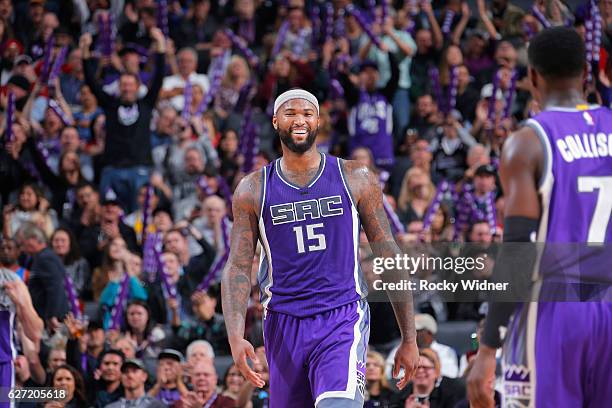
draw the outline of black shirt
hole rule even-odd
[[[112,165],[118,167],[148,166],[153,164],[151,151],[150,124],[154,107],[162,85],[165,65],[164,61],[165,55],[158,52],[155,56],[155,72],[147,94],[132,105],[121,102],[119,98],[111,96],[104,92],[95,77],[95,61],[90,58],[84,60],[85,79],[87,84],[95,95],[106,116],[106,137],[105,150],[102,156],[103,165]]]
[[[28,287],[30,292],[34,307],[38,315],[45,321],[53,317],[56,317],[61,320],[68,310],[68,303],[64,287],[65,269],[60,258],[50,249],[46,247],[40,252],[34,256],[30,268],[30,277],[28,281]]]

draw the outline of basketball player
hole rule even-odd
[[[319,104],[313,94],[300,89],[293,89],[282,94],[275,100],[273,125],[280,135],[283,156],[259,171],[246,176],[237,187],[233,201],[234,222],[231,239],[230,256],[222,278],[222,302],[233,358],[246,378],[258,387],[264,386],[261,377],[248,367],[247,357],[257,362],[252,345],[243,338],[247,304],[251,287],[250,272],[257,239],[262,243],[262,257],[258,279],[264,311],[264,343],[270,371],[270,408],[299,407],[362,407],[365,382],[366,349],[369,335],[369,309],[365,300],[366,288],[358,262],[358,243],[362,225],[376,256],[393,257],[400,253],[393,239],[385,213],[378,179],[364,166],[319,153],[314,143],[319,125]],[[408,293],[390,295],[403,339],[395,359],[394,377],[404,368],[406,374],[398,384],[403,388],[412,376],[418,363],[412,304]],[[396,273],[388,277],[390,281],[398,278]]]
[[[43,322],[35,311],[27,286],[15,273],[5,268],[0,268],[0,389],[7,394],[10,389],[15,387],[14,361],[17,356],[15,346],[15,340],[13,335],[15,322],[19,321],[24,330],[24,334],[35,343],[39,341],[44,328]],[[1,402],[8,401],[6,394],[0,397],[0,408],[15,406],[9,402]]]
[[[585,291],[587,281],[600,282],[599,289],[609,287],[610,277],[610,262],[591,262],[607,255],[605,249],[597,253],[585,243],[612,243],[612,227],[610,221],[612,206],[612,113],[608,108],[586,105],[583,94],[583,86],[586,73],[585,46],[581,38],[573,29],[560,27],[544,30],[531,40],[528,51],[530,79],[534,96],[544,111],[532,119],[504,143],[499,173],[506,196],[504,242],[530,242],[533,235],[538,242],[546,242],[545,250],[539,255],[535,249],[527,249],[523,268],[515,268],[514,273],[530,270],[538,263],[538,284],[533,286],[532,299],[542,299],[569,272],[576,272],[581,285],[563,285],[568,289],[579,287],[577,302],[491,303],[476,361],[468,380],[468,390],[471,407],[493,407],[492,382],[495,376],[495,351],[501,344],[499,330],[500,326],[508,326],[503,353],[502,366],[504,377],[504,407],[598,407],[609,406],[612,396],[609,368],[612,363],[612,303],[597,302],[597,290]],[[562,267],[547,268],[547,255],[552,255]],[[568,243],[583,243],[582,247],[563,252],[563,245]],[[498,260],[497,264],[509,263],[507,258]],[[512,313],[513,318],[509,326],[508,319]]]

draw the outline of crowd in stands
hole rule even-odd
[[[270,123],[274,98],[290,88],[301,87],[316,95],[321,105],[317,144],[320,151],[361,162],[379,175],[396,241],[405,249],[451,242],[476,244],[484,252],[503,237],[504,197],[498,179],[500,151],[506,137],[541,109],[531,96],[525,55],[530,37],[547,26],[572,25],[589,44],[589,79],[584,87],[591,103],[612,106],[612,1],[606,0],[569,4],[559,0],[543,0],[517,5],[505,0],[466,2],[459,0],[167,0],[0,0],[0,205],[2,209],[0,260],[3,295],[16,311],[15,356],[2,354],[2,363],[13,360],[16,387],[53,386],[68,389],[68,400],[37,405],[47,407],[266,407],[269,388],[254,389],[231,362],[218,285],[228,250],[232,191],[247,172],[258,170],[280,156],[280,142]],[[435,340],[444,323],[462,321],[480,322],[486,312],[486,302],[448,302],[431,292],[415,293],[416,325],[421,356],[415,380],[400,393],[389,373],[399,336],[390,303],[373,302],[370,347],[366,367],[366,407],[467,407],[464,379],[477,346],[477,331],[467,354]],[[262,312],[256,280],[258,256],[253,259],[253,289],[244,333],[262,357],[255,369],[267,378],[262,335]],[[364,237],[361,258],[365,276],[372,278],[372,257]],[[436,271],[424,271],[419,277],[437,281]],[[24,401],[18,407],[38,406]]]

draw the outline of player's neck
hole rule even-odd
[[[583,93],[575,89],[550,89],[547,93],[543,101],[543,106],[545,109],[551,107],[568,107],[573,108],[579,105],[586,104]]]
[[[293,173],[303,172],[313,168],[317,168],[320,166],[321,156],[317,149],[313,148],[302,154],[298,154],[293,152],[288,149],[284,149],[284,150],[281,162],[282,170]]]

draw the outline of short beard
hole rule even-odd
[[[306,141],[300,143],[296,143],[293,139],[291,135],[291,130],[287,131],[278,129],[278,133],[282,144],[284,145],[291,151],[298,154],[303,154],[311,148],[314,143],[316,139],[318,129],[309,132]]]

